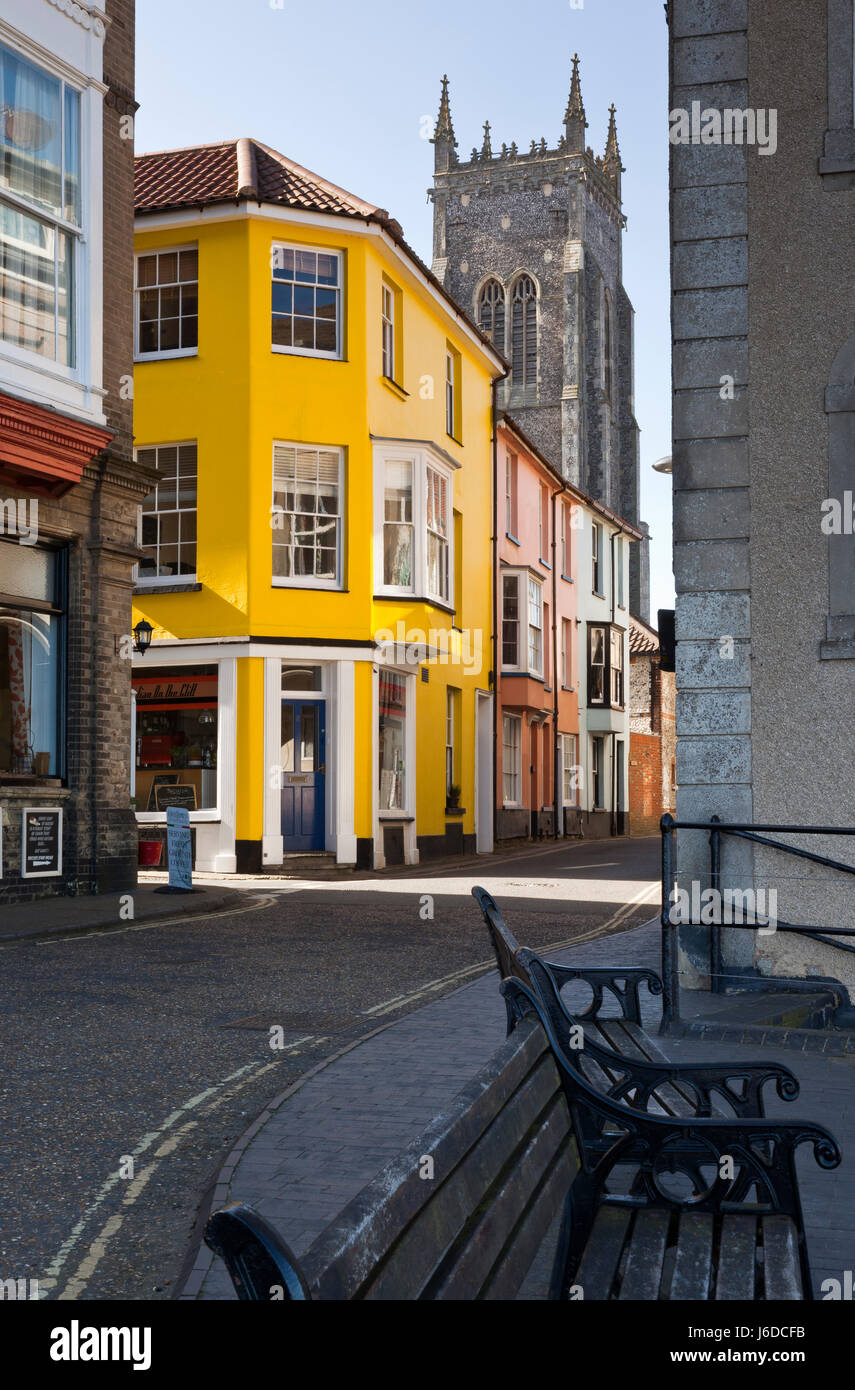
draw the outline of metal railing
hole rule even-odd
[[[830,837],[837,836],[855,838],[855,828],[725,823],[715,816],[708,821],[678,821],[666,813],[660,823],[662,838],[662,904],[660,917],[662,930],[663,1024],[680,1020],[678,931],[681,926],[708,927],[710,931],[710,953],[709,970],[713,994],[723,992],[725,982],[722,952],[722,920],[714,921],[672,920],[673,895],[677,880],[676,833],[682,830],[709,831],[710,863],[710,887],[715,890],[721,903],[722,837],[726,836],[753,842],[855,877],[855,865],[847,864],[799,847],[768,838],[769,834]],[[835,938],[855,936],[855,927],[826,927],[788,923],[777,918],[774,931],[802,935],[849,952],[855,952],[855,946]],[[728,929],[756,930],[767,924],[756,920],[727,924]]]

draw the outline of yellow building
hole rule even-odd
[[[138,458],[161,476],[142,508],[135,616],[155,628],[151,649],[135,659],[136,806],[141,828],[163,825],[168,804],[187,805],[195,832],[196,869],[249,872],[280,865],[288,855],[325,851],[342,864],[377,867],[492,845],[492,382],[504,372],[501,359],[404,242],[400,227],[389,216],[253,140],[141,156],[137,160],[135,428]]]

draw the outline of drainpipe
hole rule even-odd
[[[612,838],[617,837],[617,787],[618,783],[617,768],[617,755],[616,751],[617,739],[617,732],[612,729],[611,734],[612,768],[612,787],[611,828]],[[610,577],[611,599],[611,624],[614,625],[616,613],[616,584],[615,541],[622,533],[622,528],[618,528],[610,534],[610,550],[611,570]],[[627,674],[624,670],[624,697],[626,702]],[[608,666],[611,674],[611,665]]]
[[[552,493],[552,558],[553,600],[552,605],[553,623],[552,657],[553,661],[553,800],[554,840],[560,839],[563,834],[559,835],[559,817],[563,808],[563,790],[561,786],[563,775],[558,726],[559,720],[559,682],[560,678],[559,659],[557,598],[558,590],[558,553],[557,498],[564,493],[563,486]]]
[[[498,380],[493,380],[491,388],[492,404],[492,502],[493,514],[492,537],[492,668],[493,706],[492,790],[491,804],[492,844],[495,851],[497,833],[498,769],[498,730],[500,683],[499,672],[499,639],[498,624],[499,620],[498,501]]]

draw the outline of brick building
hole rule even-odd
[[[136,828],[130,804],[130,616],[138,505],[151,483],[132,459],[132,311],[134,0],[94,0],[63,6],[52,0],[9,0],[0,19],[0,822],[0,902],[133,887],[136,876]]]
[[[659,637],[656,631],[636,619],[631,619],[629,635],[630,665],[629,834],[635,836],[658,835],[661,815],[675,812],[676,799],[675,675],[661,670]]]

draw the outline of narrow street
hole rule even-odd
[[[198,1208],[231,1146],[265,1104],[313,1066],[368,1032],[454,990],[493,967],[482,921],[468,890],[479,882],[495,894],[520,938],[535,947],[556,946],[625,930],[654,916],[658,889],[658,840],[646,839],[555,844],[405,876],[316,884],[282,880],[242,881],[246,903],[212,915],[3,946],[0,958],[6,985],[0,1006],[4,1068],[0,1091],[0,1278],[38,1279],[42,1298],[170,1298],[179,1284],[192,1244]]]

